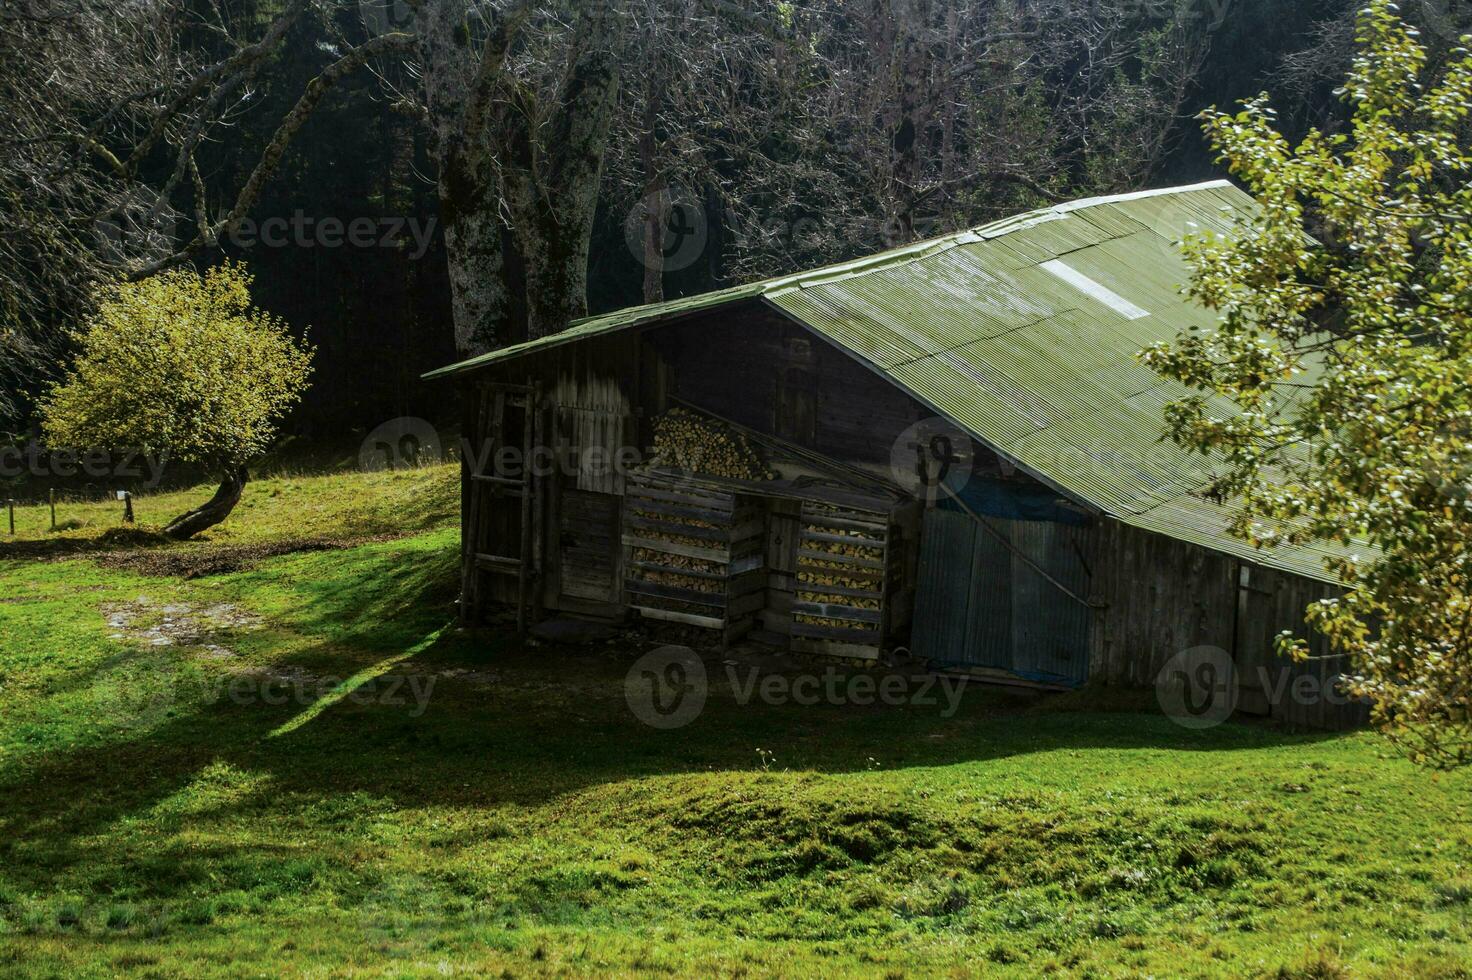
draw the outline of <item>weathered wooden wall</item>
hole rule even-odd
[[[1239,580],[1239,606],[1236,662],[1240,692],[1239,710],[1267,714],[1295,727],[1330,730],[1343,730],[1365,726],[1369,720],[1368,704],[1350,702],[1336,683],[1347,665],[1343,658],[1331,655],[1326,638],[1303,625],[1303,611],[1311,602],[1337,594],[1338,590],[1329,585],[1279,571],[1242,563]],[[1286,628],[1309,640],[1310,661],[1294,662],[1275,655],[1275,636]]]
[[[1091,599],[1107,606],[1096,614],[1091,634],[1090,677],[1112,685],[1152,686],[1162,666],[1176,653],[1197,646],[1208,645],[1233,650],[1238,562],[1229,556],[1135,528],[1109,518],[1100,518],[1082,535],[1085,561],[1090,571]]]
[[[767,573],[766,605],[759,615],[764,631],[783,637],[790,637],[797,581],[797,557],[801,528],[801,503],[795,500],[772,500],[768,506],[768,534],[765,561]]]
[[[1363,726],[1368,720],[1368,706],[1347,700],[1337,689],[1333,678],[1343,669],[1339,661],[1320,659],[1297,663],[1276,655],[1275,637],[1286,629],[1309,640],[1314,657],[1328,657],[1325,639],[1307,627],[1303,612],[1312,601],[1334,594],[1334,587],[1102,518],[1085,533],[1085,558],[1090,567],[1091,599],[1107,605],[1096,613],[1091,633],[1090,678],[1112,685],[1150,687],[1170,657],[1196,646],[1214,646],[1231,653],[1236,668],[1240,712],[1269,716],[1295,727],[1341,730]]]
[[[620,588],[620,496],[564,486],[558,501],[558,541],[557,562],[559,596],[601,604],[617,604],[621,601]]]
[[[616,615],[621,603],[618,585],[618,496],[624,488],[615,460],[620,452],[637,449],[641,442],[638,408],[641,398],[662,398],[660,381],[643,376],[652,367],[635,334],[621,334],[553,348],[482,373],[477,380],[540,384],[543,395],[547,441],[533,461],[541,471],[539,486],[542,520],[536,536],[539,599],[544,607],[596,615]],[[464,452],[489,452],[490,433],[484,430],[484,411],[468,413]],[[506,514],[491,514],[485,524],[506,541],[490,541],[491,546],[511,550],[515,522]],[[491,581],[488,598],[510,602],[513,582]],[[474,388],[470,397],[484,401]]]
[[[888,466],[892,444],[908,426],[932,413],[845,353],[804,328],[763,307],[753,307],[739,319],[729,315],[679,328],[667,328],[648,334],[648,342],[668,364],[672,395],[762,433],[789,439],[841,462]]]

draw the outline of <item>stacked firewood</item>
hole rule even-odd
[[[693,573],[720,574],[724,569],[719,563],[669,552],[638,547],[632,552],[635,561]],[[675,571],[660,571],[645,569],[639,572],[639,577],[649,582],[705,592],[718,592],[721,587],[720,582],[698,575],[685,575]],[[661,514],[635,508],[632,512],[635,516],[669,525],[706,529],[715,529],[713,523],[688,516]],[[697,548],[710,548],[711,540],[667,531],[650,531],[643,532],[652,539],[667,544]]]
[[[663,514],[634,507],[631,512],[636,516],[643,519],[671,524],[682,525],[688,527],[713,530],[718,526],[711,522],[685,515]]]
[[[775,479],[775,474],[764,463],[759,453],[746,436],[717,421],[680,408],[673,408],[655,421],[655,465],[724,478],[757,481]]]
[[[699,592],[715,594],[721,591],[723,586],[720,581],[694,576],[662,571],[645,570],[640,572],[640,578],[645,581]],[[666,560],[665,564],[671,564]]]
[[[634,560],[695,572],[718,574],[723,571],[724,566],[719,563],[672,553],[644,548],[634,548]],[[709,542],[681,536],[662,536],[659,540],[678,544],[695,542],[694,546],[708,546]]]
[[[844,573],[852,572],[852,567],[838,562],[828,562],[812,559],[805,562],[806,568],[798,573],[798,580],[802,585],[816,588],[829,587],[863,590],[876,588],[876,582],[872,579]]]
[[[809,625],[856,631],[873,631],[878,629],[877,625],[868,623],[817,616],[805,613],[797,613],[793,616],[795,621]]]
[[[874,597],[841,595],[819,591],[799,590],[798,595],[799,601],[817,604],[836,605],[862,609],[877,610],[881,608],[880,600]]]
[[[828,541],[813,539],[806,540],[803,546],[809,550],[823,552],[837,556],[875,561],[883,560],[882,546],[856,532],[811,525],[806,526],[810,532],[853,538],[853,544],[846,541]]]
[[[853,609],[877,610],[881,608],[880,598],[872,596],[846,595],[829,590],[838,589],[876,592],[878,583],[855,564],[853,558],[873,562],[883,561],[883,547],[861,531],[808,523],[804,528],[810,534],[845,540],[826,540],[805,536],[803,547],[809,551],[833,555],[831,559],[805,558],[799,573],[799,602],[846,607]],[[869,624],[799,613],[796,618],[800,622],[818,626],[858,630],[871,629]]]

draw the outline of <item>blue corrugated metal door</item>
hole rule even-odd
[[[1084,683],[1088,672],[1088,634],[1091,618],[1089,609],[1037,572],[1039,566],[1076,596],[1088,595],[1088,575],[1074,542],[1075,529],[1058,523],[987,518],[991,534],[967,514],[936,508],[926,513],[912,639],[913,653],[938,662],[1003,670],[1027,679],[1070,684]]]
[[[926,515],[922,538],[922,554],[919,571],[912,631],[912,646],[917,654],[944,662],[959,662],[965,659],[971,589],[956,588],[957,578],[969,578],[974,555],[974,541],[977,531],[973,523],[963,515],[932,510]]]

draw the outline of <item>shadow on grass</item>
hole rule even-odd
[[[650,776],[753,770],[758,747],[778,751],[782,769],[853,774],[874,768],[939,767],[1061,750],[1138,749],[1231,751],[1310,742],[1324,736],[1287,735],[1267,728],[1227,725],[1208,733],[1185,731],[1159,715],[1039,714],[1033,700],[975,686],[966,691],[953,717],[937,705],[772,704],[755,697],[743,704],[720,657],[708,661],[712,684],[704,710],[689,726],[671,731],[652,728],[633,715],[625,699],[625,676],[641,651],[618,645],[587,650],[523,648],[507,633],[457,631],[452,624],[456,556],[445,549],[384,545],[331,555],[294,555],[233,579],[244,594],[260,594],[271,628],[240,639],[241,654],[294,648],[263,669],[277,681],[250,688],[246,696],[173,697],[155,724],[117,733],[113,740],[22,760],[0,776],[0,863],[36,884],[95,857],[93,837],[119,821],[142,817],[220,763],[262,778],[270,797],[222,804],[228,808],[285,806],[354,809],[366,798],[395,808],[537,806],[585,789]],[[373,676],[372,698],[347,696],[327,680]],[[417,646],[417,653],[376,676],[374,670]],[[386,690],[398,676],[419,678],[420,700],[407,682]],[[154,886],[159,892],[188,885],[164,878]]]
[[[340,550],[416,534],[418,529],[394,533],[346,532],[329,536],[303,536],[240,544],[215,544],[205,540],[177,541],[149,528],[118,529],[113,527],[92,538],[61,538],[0,543],[0,561],[55,560],[88,557],[104,568],[153,577],[169,577],[187,580],[254,569],[262,560],[292,554]]]
[[[42,560],[74,557],[101,552],[114,552],[123,549],[149,549],[181,544],[164,535],[161,530],[144,526],[127,528],[109,528],[92,537],[58,537],[0,542],[0,560]]]

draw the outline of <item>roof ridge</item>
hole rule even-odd
[[[1086,198],[1055,205],[1053,209],[1064,213],[1100,205],[1121,203],[1160,196],[1189,193],[1234,186],[1229,179],[1215,179],[1194,184],[1162,188],[1158,188]]]
[[[955,247],[997,239],[1051,221],[1065,218],[1074,212],[1095,207],[1163,196],[1184,194],[1231,186],[1230,181],[1219,179],[1196,184],[1106,195],[1066,202],[1017,214],[852,260],[754,283],[759,295],[766,297],[775,296],[795,288],[800,289],[825,285],[878,269],[920,261]]]
[[[522,353],[528,349],[569,342],[599,331],[606,325],[620,327],[699,310],[738,300],[767,299],[920,260],[963,245],[1001,238],[1090,208],[1153,197],[1179,195],[1232,186],[1228,180],[1214,180],[1201,183],[1100,196],[1052,205],[839,263],[735,285],[652,304],[638,304],[574,320],[560,333],[508,346],[423,374],[424,379],[443,377]]]
[[[1051,205],[857,258],[747,284],[763,297],[775,296],[793,289],[811,288],[877,270],[917,262],[955,247],[995,239],[1051,221],[1063,219],[1073,213],[1095,207],[1163,196],[1184,194],[1231,186],[1228,180],[1218,179],[1195,184],[1105,195]],[[584,323],[596,318],[589,317],[574,324]]]

